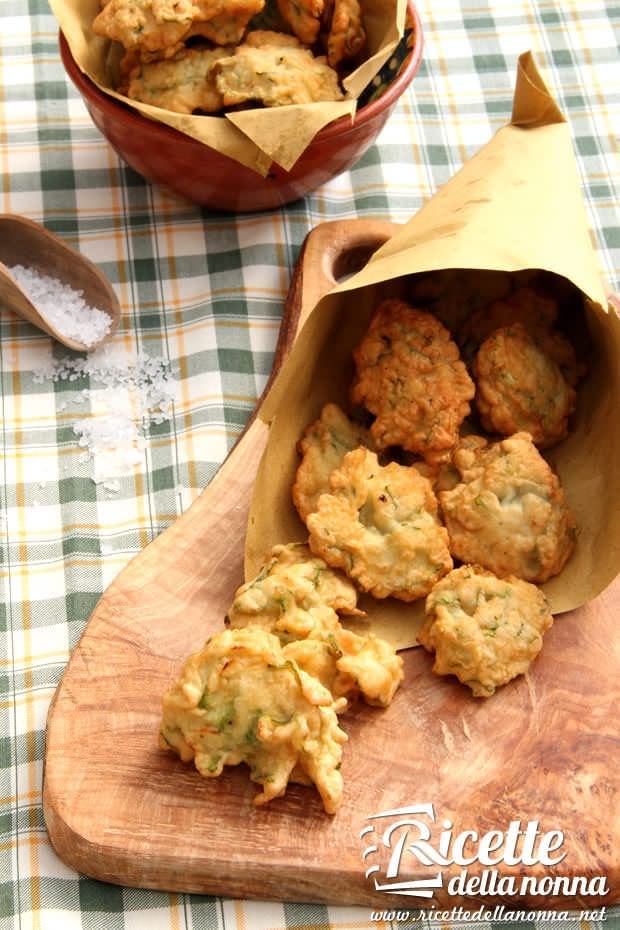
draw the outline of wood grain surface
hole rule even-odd
[[[222,778],[208,780],[157,745],[161,695],[177,675],[183,659],[218,629],[242,573],[244,534],[253,479],[267,436],[267,426],[255,419],[209,486],[186,513],[130,563],[100,600],[70,661],[49,713],[44,780],[44,811],[51,842],[62,860],[91,877],[124,885],[242,897],[371,905],[382,908],[427,906],[431,901],[377,892],[361,854],[368,841],[358,837],[373,814],[410,805],[433,804],[437,822],[433,837],[448,819],[454,830],[505,831],[511,821],[538,821],[542,831],[563,830],[565,859],[555,868],[498,865],[502,876],[605,876],[609,891],[603,896],[521,896],[521,907],[596,907],[620,899],[620,638],[616,633],[620,588],[617,582],[587,607],[558,618],[545,640],[545,648],[529,674],[504,687],[490,701],[476,700],[456,682],[431,675],[432,660],[421,648],[405,653],[406,681],[389,709],[382,711],[359,704],[344,716],[343,725],[350,737],[343,764],[346,800],[335,818],[326,815],[314,790],[292,785],[285,796],[258,810],[251,802],[257,790],[243,767],[227,769]],[[358,264],[390,234],[389,224],[359,220],[321,225],[307,240],[291,286],[278,354],[280,364],[299,324],[333,280]],[[444,872],[432,904],[500,904],[514,899],[512,895],[447,896],[448,879],[461,869],[422,866],[405,848],[397,879],[408,882]],[[389,851],[379,843],[376,857],[384,880]],[[470,865],[469,876],[481,875],[481,865]]]

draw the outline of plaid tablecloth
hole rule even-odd
[[[0,614],[0,925],[7,930],[178,930],[183,929],[258,930],[385,927],[366,909],[233,901],[119,888],[82,878],[58,861],[49,844],[42,816],[41,788],[46,712],[69,655],[100,595],[129,559],[187,507],[214,473],[245,424],[269,372],[290,273],[306,233],[320,221],[368,216],[404,222],[509,116],[517,54],[531,47],[552,91],[570,120],[593,234],[609,285],[620,285],[620,227],[616,207],[620,185],[617,136],[620,125],[619,3],[589,0],[420,0],[426,49],[422,69],[378,141],[357,166],[301,202],[265,215],[222,216],[190,206],[148,185],[120,162],[94,127],[59,63],[55,22],[44,0],[0,0],[0,211],[20,213],[45,223],[99,264],[116,286],[124,314],[116,345],[169,359],[179,386],[170,421],[149,425],[139,467],[116,485],[93,482],[93,462],[84,462],[74,431],[83,384],[33,379],[33,372],[48,360],[68,353],[4,309],[0,313],[0,360],[2,383],[2,430]],[[591,926],[577,916],[561,924],[568,930]],[[620,927],[619,908],[608,916],[606,927]]]

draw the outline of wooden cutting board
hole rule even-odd
[[[364,862],[361,856],[370,839],[359,833],[374,826],[379,837],[391,819],[368,820],[373,814],[432,803],[438,831],[448,819],[454,832],[506,830],[511,821],[539,821],[541,831],[563,830],[565,858],[556,869],[498,865],[499,875],[605,876],[609,892],[603,897],[525,895],[520,906],[593,907],[620,899],[620,637],[617,633],[620,587],[617,582],[588,606],[558,618],[531,673],[502,688],[490,701],[476,700],[458,683],[431,675],[431,658],[420,648],[405,653],[406,681],[389,709],[381,711],[359,704],[342,718],[350,738],[343,765],[345,801],[335,818],[326,815],[314,790],[291,785],[285,797],[257,810],[251,802],[257,790],[243,767],[228,769],[220,779],[208,780],[157,745],[161,695],[176,676],[184,659],[222,626],[223,616],[242,577],[244,535],[253,480],[267,437],[267,427],[256,418],[210,484],[187,512],[130,563],[101,598],[71,658],[49,712],[43,796],[45,821],[58,857],[87,876],[124,885],[238,897],[362,904],[391,909],[400,901],[410,908],[430,901],[375,891],[374,879],[384,884],[390,849],[380,843]],[[333,280],[359,267],[395,228],[390,224],[359,220],[323,224],[308,236],[291,285],[275,366],[279,367],[301,322]],[[433,903],[501,904],[512,897],[483,890],[472,897],[448,896],[448,879],[462,871],[459,866],[423,866],[405,846],[395,881],[428,879],[443,872]],[[370,862],[377,862],[380,872],[364,877]],[[469,866],[469,876],[483,874],[478,863]]]

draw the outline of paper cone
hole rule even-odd
[[[520,56],[512,122],[501,130],[392,238],[374,256],[360,273],[335,289],[317,304],[259,413],[270,426],[269,443],[258,476],[248,530],[245,567],[250,577],[261,560],[274,544],[308,537],[291,503],[290,490],[298,461],[294,445],[328,400],[346,406],[352,374],[351,351],[363,336],[376,305],[383,297],[405,295],[406,276],[419,272],[458,268],[516,272],[535,268],[561,275],[581,291],[595,353],[589,374],[581,386],[574,426],[568,438],[548,455],[560,476],[580,531],[577,549],[562,573],[543,586],[555,613],[574,609],[599,594],[620,571],[620,470],[620,434],[615,425],[620,402],[620,320],[609,310],[588,228],[569,128],[539,75],[529,52]],[[413,645],[424,605],[364,600],[374,628],[400,647]]]

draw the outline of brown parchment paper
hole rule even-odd
[[[555,613],[577,608],[600,593],[620,571],[620,431],[617,420],[620,403],[620,320],[608,306],[588,228],[569,128],[541,80],[529,52],[520,56],[512,119],[406,225],[377,252],[361,272],[332,291],[317,304],[258,414],[270,427],[269,442],[259,470],[249,520],[246,549],[246,577],[252,577],[273,544],[308,538],[291,502],[290,490],[298,460],[294,445],[306,426],[317,418],[324,403],[331,400],[345,405],[353,372],[351,352],[367,328],[373,310],[381,298],[405,294],[405,277],[415,272],[456,268],[517,272],[528,268],[551,271],[569,280],[582,292],[593,349],[593,364],[581,386],[573,432],[547,456],[559,474],[580,529],[576,551],[561,574],[543,586]],[[362,598],[372,628],[399,648],[414,645],[424,605]]]
[[[367,32],[369,53],[367,60],[344,80],[346,99],[339,101],[240,111],[222,117],[183,115],[128,99],[112,90],[114,66],[118,58],[110,49],[116,45],[96,35],[92,29],[92,23],[100,9],[99,0],[50,0],[50,4],[78,66],[101,90],[131,106],[148,118],[167,124],[265,176],[273,160],[289,171],[319,130],[340,116],[354,114],[358,97],[392,54],[404,32],[407,0],[360,0]]]

